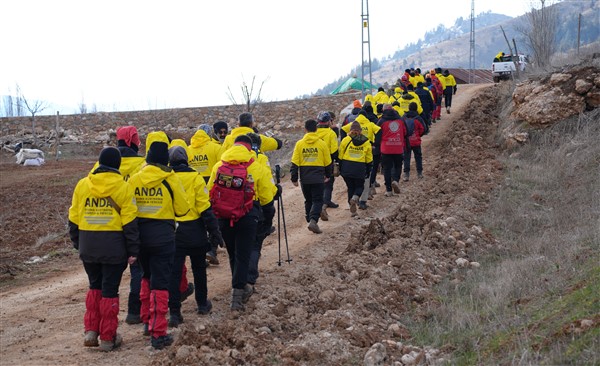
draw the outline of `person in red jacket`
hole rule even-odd
[[[381,133],[375,138],[380,140],[381,162],[383,169],[384,179],[386,190],[385,196],[387,197],[400,193],[400,185],[399,187],[400,174],[404,157],[404,152],[407,145],[407,130],[404,122],[396,110],[389,104],[384,104],[382,116],[377,123],[381,128]]]
[[[419,179],[423,178],[422,172],[423,170],[422,161],[421,138],[425,132],[425,123],[417,112],[418,105],[413,102],[409,104],[409,110],[402,118],[406,126],[409,143],[406,145],[404,156],[404,181],[409,181],[410,169],[411,152],[414,153],[417,173]]]

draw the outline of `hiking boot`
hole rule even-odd
[[[180,302],[184,302],[189,296],[193,294],[194,290],[194,284],[192,283],[188,283],[188,287],[187,287],[186,291],[182,292],[181,294],[181,298]]]
[[[212,309],[212,303],[211,301],[207,299],[205,304],[201,306],[198,306],[197,313],[201,315],[206,315],[210,313]]]
[[[99,346],[98,339],[98,332],[94,331],[87,331],[85,332],[84,341],[84,346],[87,347],[95,347]]]
[[[391,191],[386,191],[384,195],[386,197],[391,197],[393,196],[393,192]]]
[[[122,339],[121,335],[117,333],[112,341],[108,341],[102,340],[101,339],[99,347],[102,351],[109,352],[119,347],[122,343]]]
[[[376,194],[377,194],[376,188],[373,186],[370,187],[369,195],[374,196]]]
[[[327,206],[328,205],[324,204],[321,211],[320,216],[321,220],[326,221],[330,220],[328,214],[326,210]]]
[[[146,323],[144,323],[143,330],[143,336],[150,336],[149,327],[150,326]]]
[[[403,181],[407,182],[408,180],[409,182],[409,173],[404,173],[403,177]]]
[[[131,325],[138,324],[142,323],[141,318],[139,314],[130,314],[128,313],[125,319],[125,321],[126,323]]]
[[[320,229],[316,220],[312,219],[311,219],[308,226],[308,230],[309,230],[314,233],[318,234],[322,233],[321,229]]]
[[[339,208],[339,204],[335,203],[332,201],[326,204],[328,208],[332,208],[334,209]]]
[[[393,192],[397,194],[401,193],[400,192],[400,187],[398,182],[397,181],[393,181],[391,184]]]
[[[423,175],[422,172],[419,172],[417,175],[418,179],[423,179]]]
[[[167,335],[156,337],[158,338],[152,337],[151,340],[151,346],[156,349],[160,350],[164,348],[173,344],[174,340],[171,334],[165,334]]]
[[[359,198],[356,195],[352,197],[349,202],[350,206],[350,211],[353,215],[354,214],[357,212],[357,206]]]
[[[358,208],[362,210],[366,210],[368,207],[366,202],[364,201],[360,201],[358,207]]]
[[[174,312],[170,314],[170,315],[168,323],[168,327],[178,328],[176,327],[180,326],[178,325],[184,322],[184,320],[182,314],[179,312]]]
[[[244,289],[235,289],[235,287],[232,291],[232,297],[231,304],[230,306],[231,310],[240,311],[244,311],[245,307],[242,301],[243,296],[244,292]]]
[[[447,114],[450,114],[450,107],[446,107]]]
[[[248,284],[246,284],[243,290],[242,301],[242,303],[246,304],[247,303],[254,292],[254,288],[252,285]]]
[[[217,253],[214,251],[212,250],[206,253],[206,260],[211,264],[215,265],[219,265],[220,264],[218,259],[217,257]]]

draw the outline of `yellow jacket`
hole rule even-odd
[[[375,136],[381,128],[369,120],[365,115],[359,114],[355,121],[359,123],[361,127],[363,136],[364,134],[372,144],[375,140]],[[341,128],[347,135],[350,130],[351,124],[346,125]]]
[[[331,155],[335,154],[338,150],[338,138],[336,134],[330,127],[326,127],[320,128],[318,126],[316,133],[326,144],[329,149]]]
[[[188,161],[189,166],[196,170],[202,177],[210,177],[214,165],[220,160],[221,146],[213,142],[206,132],[202,130],[199,130],[191,137],[190,144],[187,149]]]
[[[168,137],[165,132],[161,131],[155,131],[149,133],[146,139],[145,146],[145,151],[147,156],[148,152],[148,151],[152,143],[157,141],[164,142],[171,148],[171,144]]]
[[[379,91],[373,98],[375,102],[375,105],[388,103],[389,99],[389,96],[383,91]]]
[[[291,161],[292,165],[290,169],[292,182],[296,182],[299,178],[303,184],[311,184],[324,183],[325,177],[329,177],[331,173],[330,167],[332,162],[331,154],[327,145],[319,136],[316,132],[308,132],[295,145]]]
[[[142,218],[164,220],[175,220],[175,217],[181,217],[187,214],[190,209],[190,205],[187,198],[187,194],[179,178],[175,174],[172,169],[152,164],[148,164],[142,170],[131,177],[129,183],[133,189],[137,203],[138,209],[137,217]]]
[[[456,82],[454,76],[451,74],[447,75],[449,76],[442,76],[442,77],[444,80],[443,85],[444,89],[447,87],[452,87],[456,86]]]
[[[402,111],[401,116],[405,113],[409,111],[409,104],[414,101],[417,105],[417,113],[420,114],[424,111],[421,104],[420,99],[416,93],[408,91],[408,96],[404,96],[400,100],[400,108]]]
[[[225,161],[233,164],[238,163],[245,163],[253,159],[255,160],[247,167],[248,176],[248,180],[253,181],[255,194],[254,200],[259,201],[260,205],[265,205],[271,202],[277,189],[275,188],[271,172],[265,165],[256,160],[256,154],[245,147],[241,145],[234,145],[222,154],[221,161],[217,162],[213,168],[207,187],[210,192],[214,184],[218,169]]]
[[[205,181],[201,175],[190,167],[189,170],[183,171],[176,171],[175,173],[180,180],[187,195],[187,199],[190,204],[190,209],[186,215],[176,218],[176,221],[181,222],[192,221],[200,218],[201,213],[210,208],[210,204],[208,192]]]
[[[241,135],[245,135],[249,133],[254,133],[253,129],[249,127],[239,127],[232,129],[230,134],[226,136],[225,140],[221,146],[221,153],[229,149],[233,145],[236,138]],[[280,148],[279,144],[275,138],[269,137],[261,134],[261,151],[265,152],[270,151],[276,150]]]

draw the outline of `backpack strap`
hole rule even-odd
[[[121,213],[121,209],[119,205],[114,201],[112,197],[108,196],[107,199],[111,205],[115,210],[119,215]]]
[[[164,185],[169,193],[172,200],[173,202],[174,198],[174,197],[172,189],[170,185],[165,178],[161,183]]]

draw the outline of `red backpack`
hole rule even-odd
[[[213,211],[218,219],[229,219],[231,227],[252,209],[255,194],[254,187],[254,182],[248,179],[248,175],[247,168],[253,163],[254,159],[244,163],[234,164],[224,161],[217,171],[215,182],[210,192],[210,200]]]

